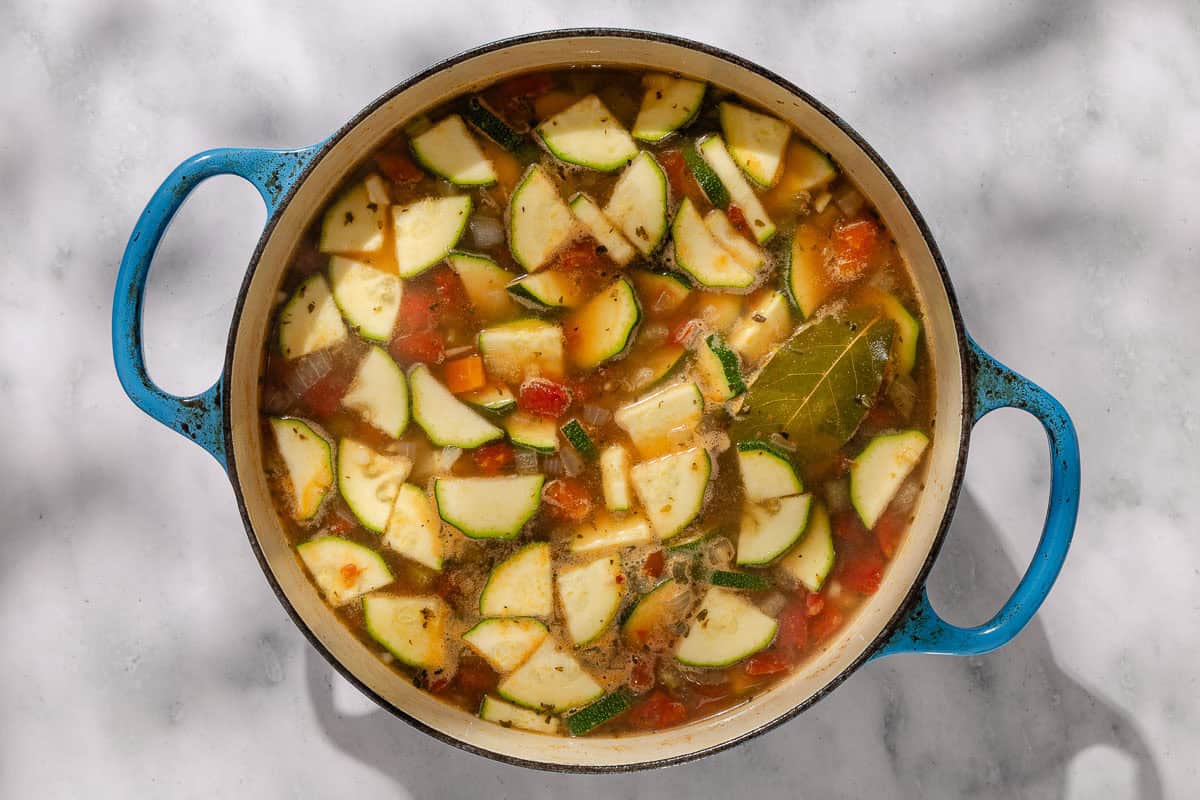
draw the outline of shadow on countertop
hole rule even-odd
[[[463,753],[423,735],[381,709],[359,717],[342,715],[334,708],[330,669],[313,648],[308,648],[306,685],[325,736],[343,752],[393,778],[411,797],[557,797],[590,781],[603,781],[606,797],[638,797],[667,790],[680,797],[736,796],[810,798],[890,797],[1059,798],[1066,795],[1068,765],[1077,754],[1098,744],[1121,750],[1136,766],[1136,797],[1154,800],[1163,796],[1158,767],[1131,718],[1059,669],[1043,624],[1036,618],[1015,641],[995,653],[975,658],[902,655],[866,665],[840,688],[793,721],[755,740],[698,762],[658,771],[593,777],[549,774],[505,765]],[[1015,585],[1019,575],[1002,550],[998,532],[969,493],[962,494],[952,529],[932,577],[934,607],[953,608],[956,621],[985,620]]]

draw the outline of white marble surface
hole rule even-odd
[[[227,12],[218,4],[8,0],[0,10],[0,233],[5,251],[0,281],[0,530],[0,797],[103,797],[597,797],[1196,797],[1200,746],[1200,516],[1195,503],[1199,438],[1200,190],[1200,16],[1194,2],[944,3],[645,2],[507,3],[280,3]],[[219,144],[285,146],[316,142],[386,88],[434,60],[497,37],[543,28],[596,23],[659,29],[719,44],[780,71],[841,112],[895,167],[931,223],[952,272],[969,326],[983,345],[1057,394],[1074,414],[1083,439],[1085,490],[1077,542],[1059,584],[1035,622],[1009,647],[983,658],[898,657],[870,665],[798,720],[745,746],[684,768],[618,777],[555,777],[494,764],[434,742],[367,704],[314,654],[280,609],[249,552],[227,481],[207,454],[138,413],[121,394],[111,366],[107,331],[113,275],[131,225],[152,189],[183,156]],[[169,236],[148,292],[150,367],[170,390],[200,390],[216,375],[236,284],[264,216],[253,190],[227,178],[203,187]],[[981,621],[1003,598],[1030,554],[1047,493],[1047,457],[1035,422],[1008,411],[979,428],[960,511],[933,580],[934,599],[958,621]]]

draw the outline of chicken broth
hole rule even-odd
[[[286,271],[264,361],[261,396],[264,460],[280,520],[315,585],[344,624],[404,680],[496,724],[553,735],[620,735],[681,725],[746,701],[824,649],[877,587],[912,518],[933,426],[933,374],[921,330],[922,313],[904,261],[874,209],[828,157],[782,121],[719,88],[664,74],[582,69],[524,74],[453,101],[411,122],[334,191]]]

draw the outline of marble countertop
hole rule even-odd
[[[230,14],[214,4],[8,0],[1,9],[0,233],[7,253],[0,276],[0,505],[4,512],[0,591],[0,797],[194,797],[637,797],[1195,797],[1200,767],[1200,516],[1194,498],[1200,471],[1200,228],[1195,217],[1200,197],[1200,23],[1194,3],[1014,1],[1006,4],[869,1],[832,4],[663,2],[593,0],[579,13],[548,2],[406,4],[393,2],[254,4]],[[1035,622],[1011,645],[984,658],[895,657],[871,664],[799,719],[746,745],[686,767],[619,777],[558,777],[495,764],[441,745],[379,711],[327,668],[285,616],[250,555],[228,482],[207,454],[138,413],[121,393],[110,362],[108,322],[114,273],[131,226],[153,188],[183,156],[217,145],[297,146],[321,139],[385,89],[435,60],[503,35],[578,24],[652,28],[710,42],[758,61],[799,83],[845,116],[889,161],[928,218],[947,260],[971,331],[988,350],[1053,391],[1075,415],[1084,448],[1084,501],[1075,545],[1063,575]],[[207,387],[219,369],[233,295],[265,214],[251,187],[227,177],[201,187],[167,238],[147,292],[149,366],[166,388],[184,393]],[[978,428],[959,513],[932,580],[933,601],[958,622],[980,622],[1003,601],[1032,551],[1047,492],[1047,454],[1033,419],[1002,411]]]

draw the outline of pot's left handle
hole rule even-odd
[[[115,288],[112,323],[112,343],[116,370],[122,386],[134,404],[155,419],[196,442],[226,467],[221,404],[221,378],[205,392],[189,397],[180,397],[166,392],[153,382],[146,370],[142,338],[142,316],[145,285],[155,252],[170,222],[192,190],[204,180],[217,175],[232,174],[247,180],[257,188],[265,203],[269,220],[287,192],[319,150],[319,145],[293,150],[226,148],[210,150],[191,157],[178,166],[157,189],[140,216],[124,252]]]

